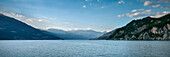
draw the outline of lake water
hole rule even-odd
[[[1,40],[0,43],[0,57],[170,57],[170,41],[117,41],[107,40],[109,41],[103,40]]]

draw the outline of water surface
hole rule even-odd
[[[3,57],[170,57],[170,41],[115,41],[107,40],[109,41],[103,40],[1,40],[0,43],[0,56]]]

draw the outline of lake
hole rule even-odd
[[[170,57],[170,41],[123,41],[105,40],[1,40],[0,43],[0,57]]]

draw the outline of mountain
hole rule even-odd
[[[59,29],[51,29],[53,28],[46,30],[47,31],[53,33],[57,36],[64,38],[62,39],[71,40],[86,40],[90,39],[95,38],[102,35],[103,34],[105,34],[103,32],[99,32],[91,30],[74,30],[66,31]]]
[[[0,40],[59,40],[60,39],[61,41],[61,38],[58,37],[50,34],[49,32],[43,31],[32,27],[24,23],[13,18],[8,17],[4,15],[0,14]]]
[[[164,16],[159,18],[155,18],[147,17],[142,19],[136,20],[134,20],[129,23],[125,26],[121,28],[116,29],[116,31],[110,36],[109,37],[107,40],[170,40],[170,14],[168,14]]]
[[[104,34],[103,35],[96,38],[90,40],[106,40],[110,35],[114,33],[115,30],[113,30],[109,32]]]
[[[79,40],[84,39],[82,40],[86,39],[86,38],[80,35],[73,34],[63,30],[57,29],[48,29],[47,31],[52,33],[57,36],[61,37],[66,40]]]

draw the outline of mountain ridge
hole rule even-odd
[[[56,36],[49,34],[49,32],[44,31],[40,30],[28,25],[27,24],[13,18],[6,16],[2,14],[0,14],[0,24],[1,22],[0,27],[0,40],[54,40],[54,39],[58,40],[62,40],[63,39]]]
[[[126,26],[116,29],[116,31],[110,36],[109,37],[107,40],[170,40],[170,35],[169,37],[170,33],[170,30],[169,32],[170,28],[170,14],[168,14],[164,16],[159,18],[155,18],[147,17],[142,19],[134,20],[127,24]]]

